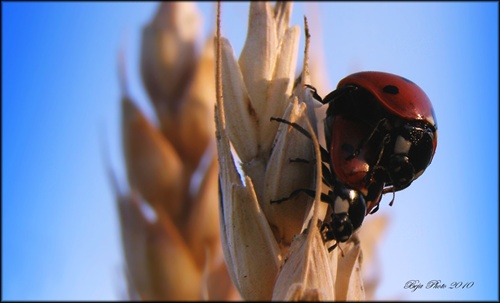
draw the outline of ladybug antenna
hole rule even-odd
[[[389,206],[393,207],[391,206],[393,205],[395,198],[395,187],[393,186],[391,187],[393,195],[391,202],[390,201]]]
[[[337,246],[340,250],[341,252],[341,256],[344,257],[345,256],[343,250],[339,244],[338,240],[336,244]]]
[[[344,257],[345,255],[343,251],[343,250],[339,244],[339,241],[336,239],[335,238],[336,243],[332,246],[329,248],[328,249],[329,252],[333,251],[334,249],[338,247],[339,248],[341,252],[341,256]]]

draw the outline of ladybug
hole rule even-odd
[[[394,193],[407,187],[422,174],[431,162],[437,146],[437,126],[432,104],[423,90],[410,80],[390,73],[370,71],[353,73],[341,80],[335,90],[322,99],[318,96],[314,87],[310,86],[314,97],[324,104],[328,104],[327,114],[324,124],[327,149],[321,148],[323,167],[323,182],[332,189],[326,194],[321,194],[322,200],[330,205],[330,219],[324,222],[321,228],[325,241],[334,240],[338,242],[328,249],[333,250],[339,242],[346,242],[354,232],[361,226],[365,216],[377,212],[383,194],[390,192]],[[272,201],[281,202],[300,192],[313,196],[315,191],[307,189],[298,189],[287,198]],[[270,119],[290,124],[311,138],[310,134],[298,125],[278,118]]]
[[[326,223],[322,229],[327,229],[326,240],[335,239],[340,243],[350,236],[349,231],[360,227],[365,214],[377,212],[383,194],[390,192],[394,193],[407,187],[422,174],[432,161],[437,145],[437,124],[432,104],[423,90],[413,82],[403,77],[385,72],[366,71],[352,74],[341,80],[335,90],[327,95],[321,102],[329,105],[324,125],[332,177],[335,179],[334,186],[340,186],[339,192],[345,192],[340,196],[335,196],[331,223]],[[339,199],[350,206],[346,212],[338,209],[336,204]],[[364,202],[366,206],[366,213],[360,215],[360,210]]]

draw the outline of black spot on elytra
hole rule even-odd
[[[383,92],[395,95],[399,93],[399,91],[398,87],[397,87],[393,85],[388,85],[383,88]]]

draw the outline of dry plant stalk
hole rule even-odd
[[[318,82],[309,80],[306,55],[301,79],[296,86],[293,81],[300,32],[298,27],[288,28],[292,5],[279,2],[273,10],[268,3],[252,3],[246,45],[237,63],[228,40],[221,39],[223,61],[216,67],[222,69],[223,100],[218,101],[216,116],[220,164],[221,223],[224,252],[229,272],[223,259],[219,231],[217,159],[212,144],[214,140],[213,107],[215,94],[213,45],[209,41],[199,56],[195,47],[200,24],[200,15],[192,3],[161,3],[152,22],[144,28],[141,55],[141,70],[145,86],[160,123],[159,128],[148,120],[128,95],[122,70],[122,110],[123,146],[130,189],[123,193],[113,178],[120,219],[129,296],[132,300],[232,300],[240,298],[231,280],[244,299],[285,300],[347,300],[364,299],[359,269],[361,262],[360,247],[356,237],[342,246],[345,256],[341,257],[338,249],[331,254],[326,251],[318,230],[317,219],[324,217],[325,205],[304,196],[279,204],[269,204],[270,199],[287,196],[291,190],[312,185],[322,171],[315,169],[319,162],[289,164],[289,158],[314,159],[317,154],[317,141],[311,141],[288,126],[269,121],[270,116],[279,117],[301,124],[314,135],[315,119],[310,92],[303,85]],[[231,152],[233,148],[242,160],[243,179],[239,174]],[[154,211],[153,219],[144,210],[144,206],[150,206]]]
[[[309,43],[306,22],[306,48],[301,76],[295,81],[294,77],[300,32],[298,26],[288,27],[292,4],[288,2],[277,2],[274,8],[267,2],[251,2],[247,38],[238,61],[229,42],[220,35],[220,23],[217,29],[216,45],[217,71],[217,92],[216,121],[220,182],[220,221],[224,254],[231,279],[245,300],[365,300],[365,293],[361,276],[361,252],[358,234],[354,234],[348,242],[340,244],[342,248],[329,253],[319,231],[320,221],[325,218],[327,205],[319,200],[321,176],[319,149],[315,130],[317,122],[314,111],[314,101],[310,90],[305,84],[311,84],[308,68],[308,47]],[[317,186],[315,200],[301,194],[285,202],[271,204],[270,201],[286,197],[297,188],[313,188]],[[311,133],[312,141],[294,128],[286,124],[270,121],[270,117],[278,117],[298,124]],[[310,161],[293,161],[289,159],[304,159]],[[235,155],[240,159],[241,163],[235,161]]]
[[[214,139],[213,105],[215,100],[214,59],[212,37],[198,56],[195,45],[200,30],[200,15],[194,3],[174,2],[160,4],[154,19],[142,30],[141,71],[144,84],[159,120],[159,128],[150,122],[127,94],[122,69],[122,118],[123,146],[130,192],[120,192],[115,181],[123,246],[126,264],[126,274],[130,299],[151,300],[224,300],[239,299],[238,294],[231,282],[223,259],[220,239],[218,211],[218,175]],[[154,212],[152,218],[143,209],[148,205]]]
[[[366,217],[358,233],[361,247],[363,269],[362,274],[365,293],[365,299],[368,301],[376,299],[375,293],[381,280],[383,270],[380,265],[377,245],[387,229],[390,219],[389,215],[380,212],[373,216],[371,215]],[[323,35],[322,31],[321,22],[320,4],[316,3],[311,3],[308,7],[308,12],[306,15],[310,16],[310,31],[315,40],[311,45],[310,68],[310,79],[320,96],[326,95],[331,89],[325,62],[324,48],[322,39]],[[315,108],[316,118],[321,122],[326,116],[326,112],[327,106]],[[326,144],[324,138],[324,127],[318,127],[318,138],[321,145]]]

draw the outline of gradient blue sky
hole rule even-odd
[[[119,92],[116,63],[118,49],[124,45],[126,51],[130,92],[144,111],[152,118],[152,111],[140,82],[138,64],[141,28],[154,14],[157,3],[2,2],[2,300],[111,300],[123,298],[124,286],[121,271],[122,261],[118,221],[114,198],[105,174],[102,142],[106,140],[112,165],[123,180],[124,172],[120,150],[119,111]],[[390,216],[390,226],[379,246],[382,280],[376,297],[416,300],[498,300],[498,2],[394,3],[380,2],[328,3],[316,4],[320,15],[311,25],[313,49],[315,41],[315,24],[321,24],[323,44],[330,88],[346,75],[359,70],[379,70],[399,74],[412,80],[424,89],[433,103],[438,122],[439,136],[438,148],[432,164],[422,177],[397,195],[394,207],[387,207],[390,197],[383,199],[380,213]],[[222,3],[222,33],[232,42],[236,55],[240,53],[246,35],[248,3]],[[412,292],[402,288],[412,278],[424,283],[436,278],[449,285],[454,281],[475,282],[470,289],[419,290]],[[205,37],[213,28],[214,5],[210,3],[199,3],[205,23]],[[295,3],[292,22],[302,27],[304,14],[311,15],[306,3]],[[302,36],[299,51],[302,55],[303,43]]]

